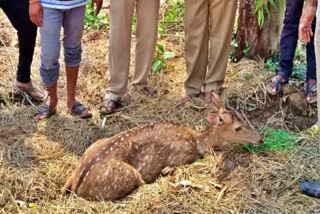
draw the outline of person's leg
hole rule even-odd
[[[279,69],[276,74],[268,83],[266,89],[269,94],[274,95],[278,94],[281,90],[282,86],[288,82],[291,76],[293,67],[293,61],[297,44],[298,38],[298,31],[299,23],[303,8],[304,1],[298,0],[292,0],[286,2],[286,6],[285,15],[283,23],[283,28],[281,33],[280,46],[280,50]]]
[[[285,15],[283,23],[283,28],[281,33],[280,46],[280,52],[279,71],[276,73],[281,76],[282,76],[284,81],[288,81],[292,74],[293,62],[294,57],[298,39],[298,33],[299,23],[303,8],[304,1],[298,0],[291,0],[286,2],[286,6]]]
[[[147,88],[148,80],[148,74],[150,73],[152,61],[154,56],[157,39],[158,27],[158,18],[159,14],[160,0],[137,0],[137,6],[136,4],[137,12],[137,20],[136,43],[136,50],[135,71],[134,75],[133,84],[142,90],[145,90],[146,94],[150,96],[155,96],[156,94],[151,92],[153,91]],[[150,92],[149,94],[146,92]]]
[[[237,0],[222,1],[214,0],[209,0],[210,4],[209,12],[210,14],[210,39],[209,62],[207,75],[205,81],[205,86],[204,91],[207,92],[216,91],[218,92],[221,86],[224,82],[228,59],[228,57],[234,26],[235,15],[237,7]]]
[[[315,36],[314,40],[315,46],[316,65],[316,75],[318,80],[320,79],[320,8],[318,5],[316,16],[317,16],[316,23]],[[318,120],[317,125],[319,125],[320,127],[320,95],[318,92],[317,97],[317,102]],[[320,88],[320,84],[319,81],[317,81],[317,86],[318,90]]]
[[[76,101],[76,90],[77,82],[82,51],[81,42],[84,26],[84,22],[85,6],[69,9],[64,12],[63,24],[64,30],[64,37],[63,41],[65,62],[66,67],[67,85],[67,107],[71,113],[82,118],[87,118],[92,116],[88,109],[87,109],[80,103]]]
[[[110,41],[109,56],[109,71],[110,77],[109,81],[106,95],[106,99],[111,99],[117,101],[124,95],[127,89],[130,61],[131,32],[134,8],[137,0],[110,0],[110,36],[109,43]]]
[[[104,99],[103,103],[100,109],[102,114],[110,114],[115,112],[119,105],[119,102],[126,92],[128,83],[130,60],[131,35],[131,31],[133,16],[136,0],[110,0],[110,27],[109,50],[109,80],[108,85]]]
[[[317,93],[316,86],[317,82],[316,71],[316,63],[315,54],[314,35],[313,37],[312,35],[311,40],[306,46],[307,58],[307,64],[306,83],[306,96],[307,102],[312,103],[316,102],[317,98]],[[315,18],[312,24],[312,32],[315,32],[316,24],[316,18]]]
[[[184,83],[185,93],[188,96],[193,96],[199,94],[204,83],[205,78],[207,70],[208,60],[209,31],[209,0],[185,0],[185,54],[187,70],[187,75],[186,79]]]
[[[28,1],[12,0],[1,2],[1,7],[7,16],[14,27],[17,31],[19,43],[19,61],[16,80],[16,86],[23,90],[33,98],[38,100],[42,100],[45,98],[45,94],[38,90],[33,87],[30,76],[31,76],[31,65],[33,57],[36,38],[37,32],[37,27],[30,21],[29,16],[28,10],[29,6]]]
[[[58,61],[60,52],[60,34],[62,23],[63,18],[63,14],[62,10],[56,9],[47,8],[43,7],[43,16],[42,25],[40,28],[41,50],[40,57],[40,72],[43,82],[47,88],[49,95],[49,99],[42,112],[41,106],[36,113],[36,119],[40,120],[46,118],[50,112],[55,112],[58,100],[57,93],[57,83],[59,76],[59,70],[60,66]]]

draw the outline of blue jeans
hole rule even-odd
[[[42,26],[40,27],[41,41],[41,53],[40,72],[42,79],[44,83],[47,87],[54,85],[58,81],[60,64],[59,66],[60,45],[60,33],[62,25],[64,29],[63,37],[63,41],[65,65],[69,67],[75,67],[80,65],[82,52],[81,43],[84,25],[84,20],[85,6],[68,9],[62,10],[64,9],[43,8],[43,15]]]
[[[287,0],[283,27],[281,35],[280,46],[280,60],[279,65],[280,69],[277,73],[283,77],[287,80],[291,77],[293,66],[293,61],[297,45],[298,37],[298,33],[299,23],[303,8],[304,0]],[[314,36],[311,40],[306,46],[307,60],[307,73],[306,78],[307,80],[311,79],[316,80],[316,66],[314,44]],[[315,31],[316,20],[313,20],[312,27],[314,33]]]

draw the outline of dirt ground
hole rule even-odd
[[[267,152],[251,153],[239,145],[227,143],[204,158],[190,165],[177,167],[172,174],[159,178],[155,183],[142,186],[133,193],[121,200],[113,202],[89,202],[73,195],[67,196],[61,194],[60,189],[76,165],[79,158],[87,147],[99,139],[111,136],[124,130],[161,119],[166,119],[178,122],[201,131],[205,126],[207,113],[213,110],[203,108],[201,101],[197,99],[183,107],[176,108],[175,99],[181,94],[185,75],[185,64],[183,56],[183,35],[176,35],[158,42],[165,44],[167,49],[176,53],[176,57],[169,60],[166,69],[160,74],[150,76],[150,84],[161,94],[157,100],[141,97],[132,91],[124,100],[127,105],[122,112],[107,116],[106,129],[100,129],[101,121],[98,110],[108,83],[108,64],[107,60],[108,48],[108,33],[91,30],[85,32],[83,43],[83,58],[78,90],[78,98],[93,110],[93,118],[89,120],[80,120],[72,117],[66,112],[65,73],[62,65],[59,82],[59,103],[58,114],[46,121],[38,123],[33,119],[34,107],[19,99],[13,101],[15,73],[18,51],[15,31],[0,13],[0,92],[9,102],[8,107],[0,112],[0,213],[309,213],[320,210],[319,200],[299,194],[298,181],[302,178],[318,178],[320,169],[319,158],[320,151],[318,139],[307,134],[305,130],[315,122],[315,107],[307,105],[304,99],[301,84],[294,80],[279,96],[269,97],[264,90],[266,80],[273,74],[265,70],[263,63],[250,60],[244,60],[237,64],[229,63],[225,88],[222,95],[227,107],[237,109],[256,128],[261,131],[268,127],[279,128],[295,131],[300,137],[296,148],[280,152]],[[39,64],[39,43],[38,41],[32,69],[32,80],[38,86],[42,85],[37,68]],[[132,50],[130,81],[132,77],[134,59]]]

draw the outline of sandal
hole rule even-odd
[[[320,198],[320,179],[307,180],[305,179],[303,180],[301,180],[299,185],[300,187],[301,192],[311,197]]]
[[[92,117],[92,113],[81,103],[78,101],[76,101],[73,105],[70,110],[70,113],[74,116],[78,117],[82,119],[87,119]]]
[[[119,101],[117,101],[110,99],[106,98],[108,99],[105,99],[101,107],[100,108],[100,113],[103,115],[107,115],[112,114],[120,110],[121,105]]]
[[[282,79],[285,79],[280,75],[278,74],[275,76],[269,81],[268,82],[266,86],[266,90],[269,94],[273,95],[277,95],[281,90],[284,85],[288,83],[288,81],[287,80],[283,81]]]
[[[306,99],[309,104],[311,104],[317,102],[317,82],[316,82],[310,87],[309,87],[307,82],[306,86]]]
[[[151,88],[146,86],[144,87],[139,88],[139,87],[136,86],[137,91],[142,94],[148,97],[153,98],[157,98],[157,91]]]
[[[50,118],[52,116],[55,114],[56,114],[56,110],[52,110],[50,109],[48,104],[44,104],[38,108],[34,115],[35,119],[39,120],[38,121]]]
[[[37,101],[43,101],[47,98],[47,94],[44,93],[36,88],[32,86],[33,87],[27,87],[29,88],[24,87],[16,86],[19,92],[23,95],[28,96]],[[40,94],[43,96],[38,96],[34,94]]]
[[[196,94],[188,95],[184,93],[184,94],[177,98],[176,101],[177,106],[181,106],[185,104],[191,99],[197,97],[201,97],[202,96],[201,92],[200,94]]]
[[[190,96],[189,96],[185,94],[183,95],[181,95],[181,96],[177,98],[176,103],[178,106],[181,106],[185,104],[190,100]]]

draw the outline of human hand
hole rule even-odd
[[[315,16],[316,11],[316,7],[315,7],[311,5],[306,5],[303,11],[302,15],[300,19],[299,32],[299,36],[302,41],[306,43],[309,43],[311,40],[312,35],[313,37],[312,27],[311,27],[313,20]]]
[[[39,1],[35,1],[33,0],[29,1],[29,13],[30,19],[36,26],[40,27],[42,24],[42,20],[43,14],[42,7]]]
[[[96,8],[95,13],[95,15],[96,17],[99,13],[102,7],[103,1],[104,0],[92,0],[92,2],[91,7],[94,8],[95,7]]]

